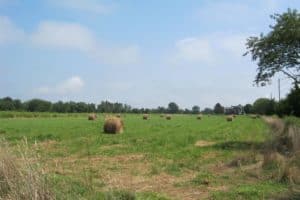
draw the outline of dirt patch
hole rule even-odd
[[[101,146],[101,150],[108,150],[118,148],[125,148],[128,146],[121,144],[114,144],[112,145],[105,145]]]
[[[217,143],[203,140],[198,140],[195,144],[196,147],[202,147],[211,146]]]
[[[55,148],[55,146],[57,143],[57,141],[53,140],[44,140],[46,141],[39,142],[35,142],[34,147],[37,148],[48,149],[46,150],[51,149]]]
[[[105,156],[94,156],[82,158],[76,157],[66,157],[57,159],[49,160],[47,164],[48,164],[46,171],[70,176],[75,176],[77,177],[84,176],[84,172],[88,171],[92,172],[93,178],[93,184],[100,181],[105,183],[105,186],[99,189],[104,191],[114,189],[123,189],[135,192],[156,192],[172,198],[173,199],[187,199],[185,200],[201,199],[209,197],[209,191],[214,191],[223,188],[214,188],[210,186],[204,187],[193,187],[189,186],[177,187],[178,183],[186,182],[194,178],[197,173],[196,171],[188,170],[184,170],[180,176],[174,176],[163,172],[155,175],[151,175],[151,170],[154,163],[150,162],[144,154],[129,154],[125,155],[120,155],[111,157]]]

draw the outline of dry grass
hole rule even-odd
[[[104,128],[103,126],[104,133],[116,134],[117,133],[122,133],[124,129],[124,126],[123,121],[119,118],[113,117],[109,117],[111,118],[107,118],[104,123]]]
[[[271,129],[272,138],[266,145],[264,155],[263,167],[266,168],[273,169],[274,174],[273,172],[272,176],[278,180],[286,182],[300,184],[300,132],[300,128],[293,124],[289,122],[285,122],[279,118],[269,117],[264,117],[264,119],[269,125]]]
[[[0,150],[0,199],[4,199],[13,200],[17,199],[36,200],[46,200],[55,199],[53,194],[50,191],[49,186],[40,166],[37,164],[38,157],[31,152],[25,139],[24,143],[18,148],[21,158],[17,158],[11,150],[8,145],[5,141],[1,141]]]

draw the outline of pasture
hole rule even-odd
[[[269,136],[269,128],[262,119],[253,119],[248,116],[239,116],[228,122],[225,116],[204,116],[199,121],[196,115],[172,115],[171,120],[167,120],[159,115],[151,114],[148,120],[143,120],[143,115],[133,114],[122,114],[121,116],[125,126],[123,134],[103,134],[104,114],[98,114],[98,118],[94,121],[89,121],[86,114],[69,115],[65,114],[38,114],[34,117],[25,117],[18,113],[0,113],[0,136],[9,142],[11,148],[16,150],[19,144],[26,138],[29,148],[38,154],[38,162],[53,187],[53,191],[58,199],[188,199],[259,199],[270,198],[288,190],[288,184],[278,182],[268,178],[267,172],[261,170],[262,150],[265,141]]]

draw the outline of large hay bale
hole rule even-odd
[[[169,120],[171,120],[172,116],[171,118],[171,115],[166,115],[166,119]]]
[[[148,114],[144,114],[143,116],[143,120],[148,120],[149,116]]]
[[[226,120],[229,122],[233,121],[233,116],[228,116],[227,115]]]
[[[123,122],[120,118],[114,117],[110,117],[105,120],[104,127],[103,126],[104,133],[114,134],[121,133],[123,132],[124,126]]]
[[[97,115],[95,114],[92,114],[88,115],[88,120],[92,120],[92,121],[97,119]]]

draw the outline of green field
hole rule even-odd
[[[142,120],[142,115],[128,114],[121,115],[125,125],[124,134],[112,135],[103,134],[104,115],[99,113],[97,121],[88,121],[86,114],[71,115],[49,114],[37,114],[33,117],[23,116],[19,113],[0,113],[0,136],[6,139],[13,149],[26,137],[30,147],[39,154],[41,166],[53,184],[54,191],[58,199],[110,199],[109,195],[126,196],[135,195],[136,199],[267,199],[288,190],[288,184],[275,181],[268,178],[260,167],[262,158],[261,150],[265,141],[269,136],[269,129],[262,119],[252,119],[247,116],[239,116],[232,122],[227,122],[224,116],[204,116],[201,121],[192,115],[175,115],[168,121],[158,115],[150,115],[150,120]]]

